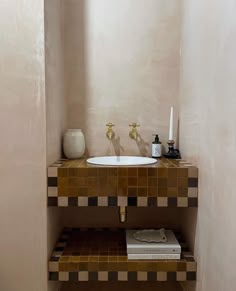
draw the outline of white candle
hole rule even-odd
[[[173,107],[171,107],[170,116],[169,132],[169,140],[173,140]]]

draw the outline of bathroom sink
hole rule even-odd
[[[157,160],[152,158],[145,157],[131,156],[104,156],[102,157],[96,157],[87,159],[87,162],[91,164],[101,165],[116,166],[125,166],[144,165],[153,164],[157,162]]]

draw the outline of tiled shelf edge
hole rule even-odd
[[[191,253],[187,251],[186,245],[181,242],[182,248],[182,255],[181,260],[173,260],[163,261],[165,260],[154,261],[150,260],[142,261],[127,260],[127,256],[123,252],[122,246],[117,255],[116,251],[115,247],[112,252],[104,257],[100,254],[96,248],[88,254],[78,253],[76,247],[75,241],[70,242],[72,234],[83,232],[100,232],[103,236],[105,230],[107,235],[110,231],[112,236],[120,235],[125,237],[124,230],[114,230],[100,229],[96,230],[86,229],[81,230],[77,229],[64,229],[62,234],[56,245],[49,262],[49,280],[56,281],[72,281],[76,282],[81,281],[179,281],[195,281],[196,279],[197,265]]]
[[[107,167],[87,166],[85,159],[68,161],[62,160],[55,163],[48,168],[48,206],[61,207],[86,207],[90,206],[95,207],[115,207],[119,206],[150,207],[198,207],[198,169],[190,164],[182,160],[168,160],[164,159],[158,162],[160,164],[141,167]],[[125,180],[126,187],[119,187],[119,182]],[[116,183],[114,187],[108,183]],[[147,183],[143,187],[142,183]],[[105,188],[104,192],[100,188]],[[136,174],[130,173],[135,171]],[[97,183],[95,187],[93,183]]]

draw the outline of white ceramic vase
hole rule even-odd
[[[64,135],[63,142],[63,148],[65,156],[69,159],[74,159],[79,158],[83,156],[85,151],[85,141],[83,133],[81,129],[67,129]]]

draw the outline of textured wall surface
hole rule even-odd
[[[63,17],[62,0],[52,0],[48,1],[45,1],[45,50],[46,72],[46,108],[47,140],[47,165],[50,165],[61,157],[61,141],[63,132],[66,125],[66,107],[64,95],[64,60],[63,37]],[[50,256],[56,241],[62,228],[61,219],[61,209],[53,208],[48,208],[48,256]],[[58,284],[54,282],[49,282],[48,290],[57,290]]]
[[[186,231],[195,249],[198,263],[198,274],[197,291],[205,291],[209,290],[220,291],[230,291],[235,290],[236,283],[235,270],[235,262],[236,258],[235,247],[236,242],[235,227],[236,216],[235,212],[236,198],[234,186],[236,171],[236,157],[235,153],[236,143],[235,125],[236,121],[236,100],[235,96],[236,88],[236,20],[235,16],[236,4],[235,0],[224,1],[196,0],[186,0],[184,4],[183,33],[181,75],[180,114],[180,141],[182,152],[187,159],[194,161],[199,168],[200,179],[199,192],[199,205],[198,214],[191,210],[187,211],[185,221]],[[196,226],[196,238],[193,232]]]
[[[0,5],[0,25],[1,29],[0,38],[0,125],[1,136],[0,149],[1,154],[0,173],[1,194],[0,213],[0,291],[38,291],[47,290],[47,247],[46,242],[47,238],[46,179],[46,125],[45,102],[44,41],[44,6],[42,0],[27,1],[23,0],[1,0]]]
[[[170,106],[174,105],[177,111],[177,101],[179,78],[179,52],[180,30],[180,1],[166,0],[75,0],[68,0],[64,2],[65,16],[65,63],[66,97],[68,101],[68,126],[74,128],[82,128],[85,134],[89,155],[120,154],[133,154],[150,155],[150,144],[153,138],[152,134],[159,133],[163,142],[168,139],[168,130]],[[141,136],[137,143],[129,138],[129,125],[133,121],[141,124],[139,131]],[[115,123],[116,138],[112,143],[108,141],[105,135],[106,128],[105,124],[110,121]]]

